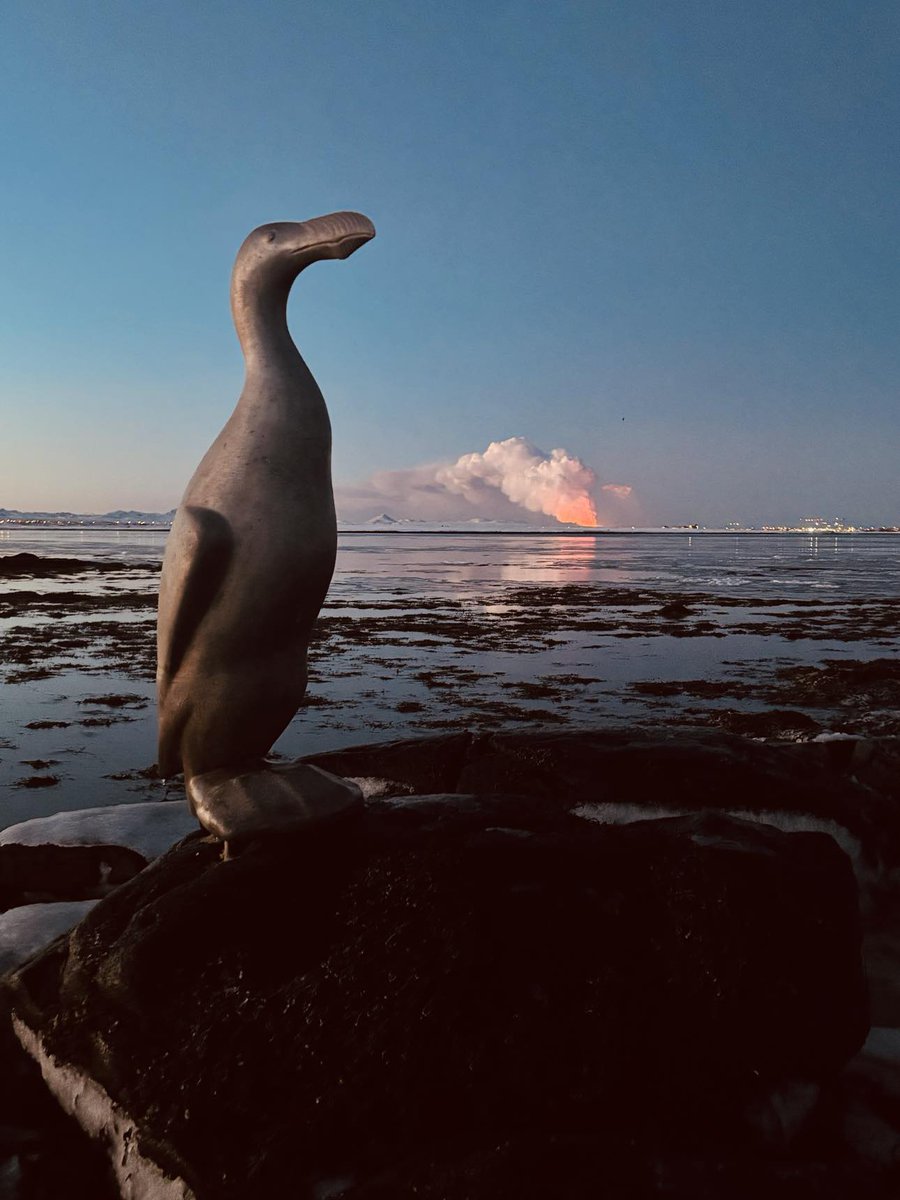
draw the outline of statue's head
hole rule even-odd
[[[236,260],[234,272],[235,279],[289,283],[309,264],[320,259],[344,259],[376,235],[374,225],[366,216],[353,212],[339,212],[301,222],[276,222],[260,226],[250,233],[241,247]]]

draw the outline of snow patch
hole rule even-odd
[[[196,1200],[195,1194],[182,1179],[169,1177],[153,1162],[139,1152],[139,1131],[135,1123],[90,1076],[70,1065],[60,1062],[45,1050],[37,1034],[14,1015],[13,1028],[22,1046],[38,1064],[49,1089],[66,1113],[74,1118],[88,1135],[105,1142],[122,1200]]]
[[[361,791],[365,800],[382,798],[399,795],[409,795],[413,790],[409,784],[380,777],[347,777],[348,781],[355,784]]]
[[[110,845],[121,846],[136,851],[149,861],[161,855],[187,835],[199,829],[198,822],[185,803],[151,801],[63,812],[19,823],[0,831],[0,844],[77,846]]]
[[[874,882],[872,868],[859,840],[843,826],[832,820],[811,814],[769,810],[752,811],[743,809],[670,808],[625,802],[584,803],[573,810],[573,815],[599,823],[623,825],[645,820],[663,819],[689,815],[701,811],[711,811],[741,820],[772,826],[786,833],[801,832],[819,832],[830,836],[850,858],[860,885]]]
[[[848,1097],[843,1123],[844,1136],[863,1161],[882,1169],[896,1167],[900,1153],[900,1131],[896,1124],[897,1102],[900,1095],[900,1029],[889,1027],[873,1027],[863,1048],[849,1063],[844,1076]]]
[[[0,976],[17,968],[79,922],[95,904],[97,900],[83,900],[32,904],[17,907],[0,914]]]
[[[865,1044],[854,1062],[855,1066],[866,1073],[887,1094],[895,1100],[900,1099],[900,1035],[900,1029],[892,1027],[873,1027]]]

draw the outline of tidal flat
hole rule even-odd
[[[663,726],[717,727],[755,737],[805,739],[827,735],[900,734],[900,668],[895,653],[900,614],[897,597],[899,540],[891,535],[810,538],[745,535],[515,536],[343,534],[336,573],[310,651],[310,682],[306,703],[274,749],[285,757],[466,726],[476,732],[542,727]],[[164,532],[92,534],[88,543],[72,530],[0,538],[0,678],[5,696],[0,717],[1,825],[59,810],[163,795],[164,784],[155,778],[155,609]]]

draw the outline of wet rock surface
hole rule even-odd
[[[819,665],[778,666],[769,679],[643,681],[631,684],[631,690],[639,696],[664,698],[695,697],[699,699],[741,701],[757,704],[797,706],[785,710],[775,707],[760,711],[719,709],[689,709],[689,715],[700,724],[715,724],[753,736],[800,740],[815,734],[824,727],[817,718],[834,720],[834,714],[840,713],[838,723],[844,733],[894,735],[900,732],[900,662],[895,658],[878,658],[867,661],[826,659]],[[799,710],[810,708],[815,715]]]
[[[900,867],[900,739],[838,739],[803,743],[766,743],[715,730],[668,729],[612,729],[479,734],[468,732],[364,746],[309,757],[305,760],[341,775],[356,777],[378,776],[394,782],[397,791],[508,792],[537,796],[563,811],[580,804],[637,805],[649,815],[710,809],[714,811],[789,812],[839,824],[859,839],[870,862]]]
[[[418,741],[365,746],[309,758],[326,769],[355,777],[386,776],[394,792],[426,790],[420,784],[427,778],[429,789],[478,793],[513,792],[534,796],[562,810],[579,805],[586,816],[613,823],[705,811],[759,820],[787,830],[819,829],[835,839],[851,856],[860,889],[864,920],[865,949],[874,1023],[900,1026],[900,738],[843,738],[818,742],[761,742],[721,731],[665,728],[658,730],[612,728],[589,731],[447,735]]]
[[[900,853],[900,743],[891,738],[769,745],[710,730],[603,730],[482,735],[466,731],[311,756],[309,762],[360,780],[370,798],[363,816],[329,832],[272,846],[256,842],[234,862],[221,863],[217,847],[195,836],[108,895],[75,930],[13,976],[7,996],[53,1056],[96,1081],[137,1121],[139,1149],[206,1199],[264,1196],[483,1200],[606,1195],[704,1200],[893,1198],[900,1189],[900,1041],[897,857]],[[15,1095],[0,1162],[19,1181],[3,1195],[54,1200],[115,1195],[94,1149],[61,1120],[6,1026],[3,1063]],[[844,837],[863,890],[862,927],[850,861],[836,846]],[[756,820],[832,832],[786,834]],[[92,883],[77,877],[72,899]],[[870,1020],[878,1027],[858,1054]],[[72,1191],[73,1171],[88,1190]]]
[[[258,843],[228,863],[208,841],[191,838],[98,905],[71,935],[13,977],[13,1005],[51,1054],[86,1071],[138,1121],[142,1150],[202,1197],[294,1196],[582,1196],[615,1183],[636,1196],[661,1194],[654,1162],[676,1183],[662,1194],[697,1195],[697,1173],[722,1182],[710,1162],[753,1160],[758,1178],[784,1172],[784,1147],[866,1037],[868,1023],[854,879],[848,859],[822,834],[793,835],[711,814],[604,828],[566,813],[561,802],[520,795],[439,795],[370,803],[364,815],[336,829],[274,846]],[[815,1178],[825,1155],[839,1174],[851,1162],[820,1139],[791,1169]],[[800,1090],[799,1120],[778,1099]]]
[[[20,553],[0,555],[0,578],[16,578],[20,577],[41,578],[50,578],[62,574],[100,573],[140,569],[147,570],[158,570],[157,565],[150,563],[136,564],[116,560],[84,559],[38,555],[30,552],[18,552]]]

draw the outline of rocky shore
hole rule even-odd
[[[900,629],[900,610],[894,596],[846,595],[835,598],[740,594],[681,588],[539,583],[491,588],[459,598],[413,594],[398,585],[364,598],[330,595],[316,625],[312,675],[304,720],[306,735],[314,722],[334,736],[358,728],[428,732],[455,727],[458,721],[485,733],[499,728],[625,722],[719,727],[753,736],[803,739],[829,730],[864,736],[899,735],[900,666],[891,655]],[[66,743],[64,731],[139,722],[156,670],[155,624],[159,563],[53,558],[24,553],[0,557],[0,619],[10,619],[0,634],[0,680],[12,686],[43,685],[78,674],[111,682],[78,702],[86,711],[53,713],[54,744]],[[668,647],[652,677],[632,673],[640,644]],[[692,672],[724,655],[729,661],[712,676],[687,678],[676,667],[690,646]],[[131,706],[103,707],[104,696],[130,695]],[[631,662],[610,675],[614,660],[628,652]]]
[[[52,1181],[62,1153],[74,1156],[88,1195],[222,1198],[288,1195],[318,1200],[421,1196],[444,1200],[544,1197],[807,1198],[888,1200],[900,1190],[900,740],[893,738],[764,744],[717,731],[600,729],[576,732],[456,733],[316,755],[308,760],[358,780],[368,796],[365,813],[342,826],[280,844],[255,843],[228,863],[200,832],[185,834],[183,806],[160,802],[7,829],[0,848],[7,945],[27,910],[74,904],[78,923],[5,977],[7,1075],[16,1079],[16,1110],[3,1113],[9,1196],[73,1196]],[[111,1153],[112,1170],[48,1108],[48,1088]]]

